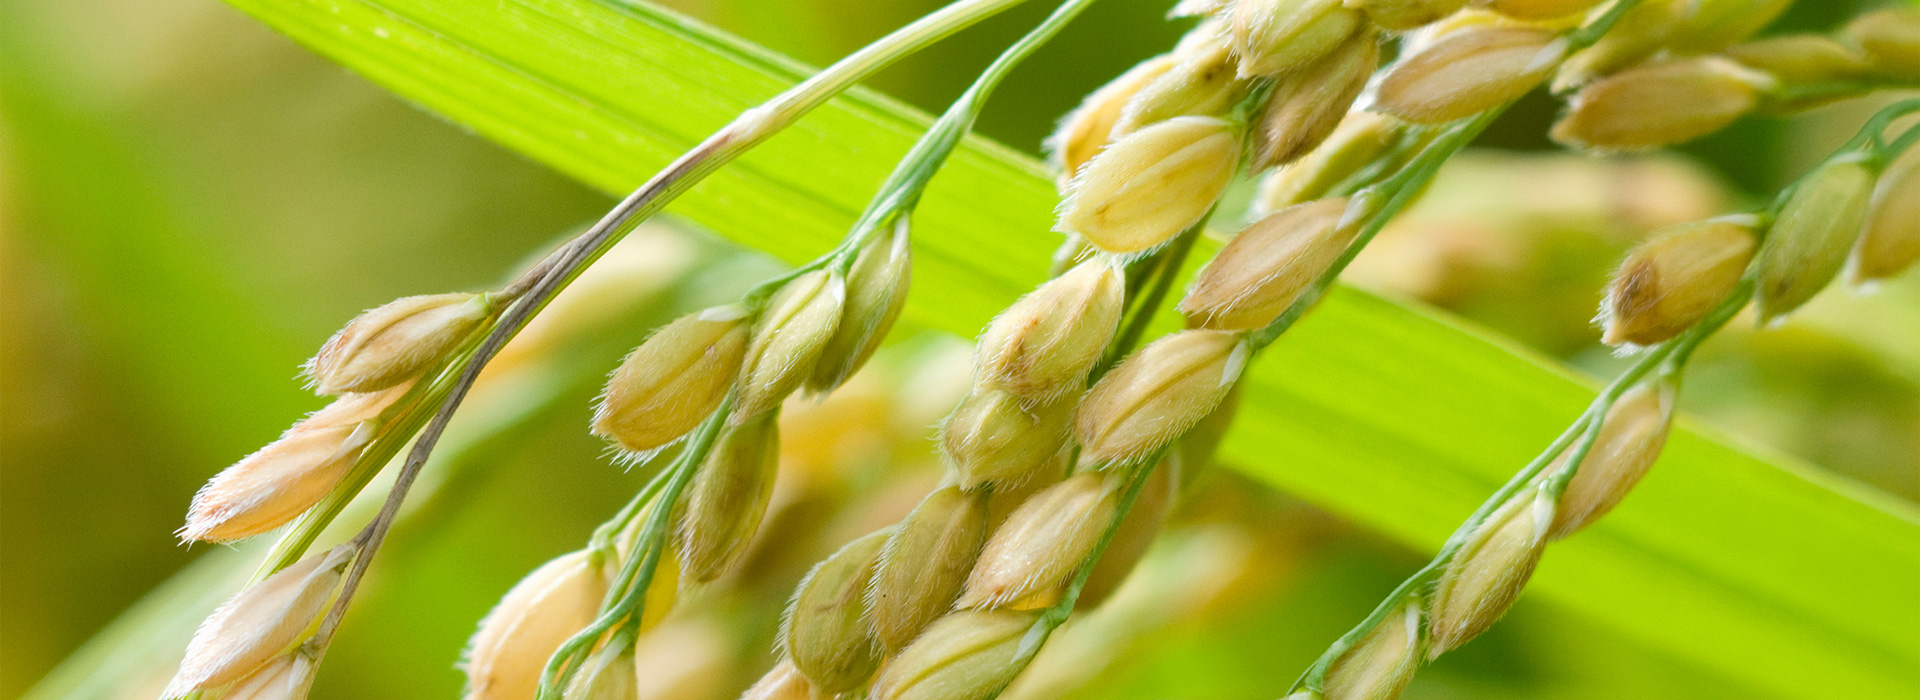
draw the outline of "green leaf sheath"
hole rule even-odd
[[[1920,518],[1913,508],[1786,458],[1743,450],[1683,422],[1655,471],[1617,512],[1551,550],[1530,588],[1531,595],[1610,625],[1627,636],[1785,697],[1908,697],[1920,692]],[[798,81],[806,68],[675,15],[645,6],[587,0],[229,0],[295,39],[456,123],[611,193],[624,193],[742,110]],[[1593,385],[1501,340],[1344,287],[1265,354],[1249,375],[1245,407],[1224,456],[1249,474],[1427,551],[1435,550],[1462,518],[1575,417],[1593,394]],[[791,261],[804,261],[832,247],[928,119],[894,101],[856,89],[721,171],[670,208],[726,237]],[[916,265],[907,322],[968,335],[1043,276],[1057,237],[1049,232],[1055,199],[1050,179],[1036,161],[973,137],[934,181],[916,217]]]

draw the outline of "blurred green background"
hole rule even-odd
[[[598,216],[612,200],[420,112],[214,0],[11,0],[0,7],[0,640],[0,697],[17,697],[148,590],[215,546],[180,547],[171,536],[195,488],[320,403],[297,387],[295,369],[345,318],[396,296],[487,286],[558,235]],[[452,665],[474,621],[527,569],[576,545],[629,494],[639,476],[614,469],[584,430],[591,386],[569,388],[413,526],[403,528],[333,655],[315,697],[447,697],[461,682]],[[1145,644],[1116,644],[1085,697],[1268,698],[1282,690],[1299,667],[1422,558],[1224,473],[1180,519],[1179,537],[1261,534],[1244,549],[1264,564]],[[1747,442],[1789,452],[1914,500],[1920,493],[1920,286],[1911,275],[1874,296],[1830,294],[1792,326],[1768,334],[1732,333],[1706,350],[1687,407]],[[1543,605],[1522,605],[1513,621],[1424,674],[1410,697],[1753,697],[1723,681],[1627,645]],[[1435,302],[1599,373],[1614,365],[1586,325],[1598,285],[1624,241],[1577,226],[1539,229],[1527,223],[1472,240],[1471,250],[1569,290],[1561,298],[1469,279],[1463,295],[1377,285],[1414,303]],[[984,133],[1030,153],[1079,96],[1173,41],[1186,25],[1163,22],[1166,0],[1107,0],[1011,77],[979,124]],[[814,65],[823,64],[940,4],[931,0],[674,0],[666,4]],[[1757,118],[1684,149],[1727,206],[1759,200],[1846,137],[1873,105],[1864,99],[1789,119]],[[928,110],[940,109],[996,51],[1049,7],[1035,2],[883,73],[871,85]],[[737,268],[688,280],[606,340],[565,351],[581,367],[608,368],[654,321],[766,266],[700,243],[701,255]],[[1489,146],[1540,151],[1556,104],[1538,96],[1525,102],[1487,136]],[[1871,2],[1801,1],[1776,30],[1829,28]],[[741,665],[768,662],[759,633],[739,633]]]

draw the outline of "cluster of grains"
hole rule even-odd
[[[317,394],[336,397],[332,403],[295,424],[273,442],[216,475],[194,497],[179,536],[186,541],[228,542],[268,532],[299,517],[339,489],[365,451],[397,419],[398,407],[425,375],[435,372],[482,328],[503,300],[500,295],[458,293],[403,298],[361,314],[330,339],[304,368]],[[305,648],[359,551],[357,545],[347,544],[303,559],[242,590],[204,622],[194,636],[181,667],[163,695],[170,698],[205,692],[223,692],[227,698],[301,697],[312,680],[316,650]]]
[[[901,522],[853,541],[818,565],[795,591],[782,632],[792,678],[764,680],[763,687],[805,685],[809,692],[828,696],[867,688],[879,698],[978,698],[999,692],[1022,667],[1014,658],[1019,640],[1038,618],[1036,609],[1054,604],[1115,520],[1128,477],[1122,471],[1091,468],[1144,461],[1199,416],[1153,427],[1129,421],[1129,415],[1172,400],[1206,413],[1231,383],[1216,360],[1208,378],[1207,359],[1152,363],[1161,370],[1135,379],[1118,397],[1108,388],[1111,377],[1139,375],[1125,363],[1088,391],[1086,381],[1116,332],[1124,306],[1124,279],[1108,258],[1096,256],[1037,289],[1000,315],[980,337],[973,387],[945,423],[939,440],[952,474]],[[1138,509],[1137,540],[1150,540],[1166,509]],[[1066,476],[1077,445],[1084,471]],[[1223,354],[1219,349],[1196,348],[1187,355]],[[1196,398],[1186,384],[1204,387]]]
[[[1887,162],[1874,150],[1848,151],[1833,157],[1793,185],[1770,218],[1749,213],[1672,226],[1631,252],[1614,277],[1601,312],[1607,343],[1649,347],[1714,331],[1732,310],[1751,301],[1763,323],[1795,310],[1832,282],[1846,266],[1858,280],[1880,279],[1913,264],[1920,219],[1911,215],[1911,201],[1920,196],[1919,151],[1910,148]],[[1650,469],[1664,446],[1672,419],[1680,366],[1624,387],[1593,428],[1458,539],[1433,585],[1405,597],[1350,646],[1333,650],[1317,686],[1296,693],[1292,700],[1388,700],[1399,696],[1423,659],[1432,660],[1479,635],[1505,614],[1529,579],[1548,543],[1583,529],[1618,505]]]
[[[1753,277],[1755,307],[1762,321],[1773,321],[1802,306],[1846,269],[1856,285],[1898,274],[1920,259],[1920,218],[1913,209],[1920,194],[1920,152],[1911,147],[1885,164],[1859,153],[1832,158],[1796,185],[1760,238],[1763,221],[1753,214],[1725,217],[1668,228],[1631,252],[1617,270],[1599,314],[1609,344],[1647,346],[1671,340],[1698,323],[1735,292],[1743,277]]]
[[[1042,621],[1041,610],[1058,604],[1104,542],[1108,555],[1090,572],[1075,604],[1094,604],[1124,577],[1159,529],[1184,472],[1203,461],[1211,439],[1232,413],[1222,409],[1251,353],[1247,337],[1263,309],[1223,299],[1219,319],[1152,342],[1094,378],[1128,311],[1128,265],[1202,223],[1245,159],[1257,170],[1297,160],[1331,136],[1379,64],[1378,31],[1361,13],[1331,2],[1192,3],[1182,11],[1210,15],[1168,54],[1149,59],[1097,91],[1066,119],[1050,144],[1062,174],[1057,228],[1073,240],[1082,260],[1013,304],[990,324],[978,342],[973,387],[942,426],[940,443],[952,476],[899,523],[848,544],[819,565],[796,590],[783,630],[786,659],[748,697],[830,696],[865,689],[876,699],[971,700],[996,695],[1023,669],[1033,650],[1021,645]],[[1259,285],[1259,302],[1270,306],[1289,293]],[[1124,519],[1119,515],[1130,491],[1137,493]],[[1190,431],[1197,434],[1174,450],[1171,443]]]
[[[317,394],[337,397],[333,403],[295,424],[278,439],[213,477],[193,498],[185,525],[177,533],[185,541],[227,542],[267,532],[297,518],[335,490],[368,446],[392,418],[390,409],[406,395],[421,376],[444,362],[493,314],[500,301],[495,295],[458,293],[403,298],[368,311],[344,326],[304,367]]]
[[[358,462],[386,459],[391,453],[374,448],[406,437],[408,416],[418,414],[417,390],[438,378],[517,293],[509,290],[485,294],[444,294],[404,298],[361,314],[330,339],[304,369],[317,392],[337,397],[333,403],[299,422],[278,440],[219,474],[196,496],[182,537],[189,540],[229,541],[267,532],[292,520],[329,496],[338,497]],[[304,698],[325,641],[314,638],[317,623],[337,599],[347,573],[366,543],[359,539],[299,560],[244,589],[202,625],[165,697],[217,694],[227,698]],[[675,279],[688,258],[677,236],[655,231],[611,252],[609,264],[581,278],[580,295],[559,298],[544,323],[533,328],[498,367],[525,362],[536,347],[582,331],[581,306],[593,306],[595,319],[605,319],[608,303],[597,295],[617,287],[625,305],[658,289],[661,279]]]
[[[1785,111],[1807,108],[1883,86],[1911,86],[1920,82],[1920,9],[1890,8],[1861,15],[1834,35],[1806,34],[1776,36],[1748,41],[1746,37],[1772,21],[1789,3],[1776,0],[1646,0],[1625,15],[1618,28],[1593,46],[1570,58],[1555,80],[1555,89],[1571,93],[1568,111],[1550,131],[1556,141],[1581,148],[1611,150],[1652,148],[1687,141],[1720,129],[1741,116],[1760,110]]]
[[[673,508],[673,553],[640,594],[646,612],[635,628],[644,634],[671,608],[677,589],[716,580],[736,565],[759,529],[773,492],[779,456],[778,418],[783,400],[798,391],[824,394],[839,386],[872,355],[902,309],[910,266],[909,228],[903,222],[871,235],[847,256],[834,256],[735,303],[688,314],[659,328],[623,360],[600,396],[592,430],[634,459],[645,459],[705,429],[714,432],[684,492]],[[634,594],[613,589],[638,548],[642,518],[636,518],[610,547],[581,550],[551,561],[514,586],[481,624],[466,650],[467,697],[476,700],[531,700],[551,657],[568,640],[594,623],[608,597]],[[565,698],[630,698],[636,663],[632,638],[606,639],[580,664],[563,690]]]
[[[899,314],[909,281],[910,253],[908,228],[903,224],[868,239],[845,266],[830,262],[784,281],[761,301],[753,299],[689,314],[660,328],[625,358],[604,389],[593,422],[593,432],[639,460],[677,443],[715,416],[729,395],[734,399],[715,442],[696,471],[679,515],[675,546],[684,577],[691,583],[706,583],[727,572],[757,528],[772,490],[778,445],[777,418],[781,402],[801,388],[818,395],[836,388],[871,356]]]
[[[1920,84],[1920,10],[1890,9],[1864,14],[1835,34],[1747,39],[1786,8],[1786,0],[1642,0],[1596,43],[1579,49],[1568,33],[1603,6],[1601,0],[1186,0],[1174,12],[1203,19],[1171,52],[1148,59],[1090,95],[1050,139],[1062,196],[1056,223],[1077,263],[1011,305],[979,337],[972,388],[941,427],[940,447],[952,474],[901,522],[850,542],[816,566],[795,591],[782,629],[783,660],[746,698],[814,698],[862,692],[880,700],[986,700],[1009,686],[1050,630],[1049,607],[1098,603],[1145,553],[1185,480],[1231,421],[1234,389],[1262,331],[1315,294],[1352,247],[1378,203],[1347,194],[1353,183],[1398,169],[1440,125],[1487,113],[1546,83],[1571,97],[1551,136],[1577,148],[1612,150],[1657,147],[1699,137],[1759,109],[1798,109],[1881,86]],[[673,557],[644,584],[625,576],[641,551],[639,519],[610,542],[555,558],[517,584],[478,627],[465,656],[469,699],[531,700],[552,656],[618,599],[644,600],[646,617],[595,643],[571,674],[563,698],[634,698],[634,635],[658,623],[680,586],[713,582],[737,564],[765,517],[777,473],[780,405],[795,392],[828,393],[862,366],[896,321],[909,283],[908,227],[904,213],[838,253],[732,303],[669,322],[628,355],[602,392],[592,430],[638,461],[704,434],[689,483],[671,510]],[[1763,321],[1792,313],[1843,271],[1858,284],[1888,277],[1920,260],[1920,149],[1886,163],[1865,152],[1830,159],[1795,188],[1773,218],[1730,216],[1671,227],[1630,253],[1601,309],[1608,344],[1651,347],[1698,329],[1748,284]],[[1667,373],[1624,390],[1587,437],[1460,536],[1435,584],[1403,599],[1324,665],[1303,698],[1386,700],[1399,696],[1419,665],[1478,636],[1511,606],[1550,541],[1576,532],[1617,505],[1659,456],[1671,419],[1676,381]],[[401,413],[513,298],[503,293],[412,296],[363,313],[333,337],[305,367],[315,390],[336,400],[214,478],[194,497],[182,539],[225,543],[281,527],[333,494]],[[199,628],[166,697],[213,691],[230,698],[303,697],[319,651],[307,644],[361,551],[358,541],[301,560],[241,591]],[[1133,307],[1135,265],[1205,223],[1242,166],[1255,173],[1285,165],[1263,181],[1259,215],[1204,267],[1178,304],[1189,325],[1103,367]],[[1382,39],[1400,37],[1399,59],[1380,76]]]
[[[1151,249],[1205,218],[1242,159],[1255,173],[1298,160],[1331,136],[1379,66],[1381,29],[1366,12],[1332,0],[1249,0],[1238,2],[1184,3],[1175,13],[1206,17],[1171,53],[1151,58],[1090,95],[1063,123],[1049,144],[1061,173],[1063,198],[1057,229],[1106,253],[1123,254]]]

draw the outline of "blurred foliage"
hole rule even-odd
[[[171,541],[189,496],[213,471],[252,450],[318,401],[295,389],[293,370],[345,317],[398,295],[483,286],[557,234],[601,213],[607,198],[426,116],[215,1],[19,0],[0,5],[0,366],[0,697],[17,696],[141,595],[201,554]],[[333,655],[322,697],[442,697],[455,693],[461,677],[450,667],[473,624],[524,571],[576,544],[629,493],[639,475],[612,469],[583,430],[590,387],[580,387],[401,533]],[[1174,619],[1124,618],[1109,630],[1151,629],[1151,643],[1118,644],[1083,697],[1268,698],[1417,560],[1415,555],[1225,473],[1217,474],[1155,560],[1207,543],[1241,552],[1227,583]],[[1913,500],[1920,496],[1920,282],[1912,275],[1872,297],[1829,294],[1800,323],[1779,333],[1732,332],[1705,350],[1688,395],[1689,407],[1722,430],[1823,464]],[[1463,161],[1447,182],[1496,201],[1437,196],[1398,232],[1417,263],[1453,262],[1434,287],[1374,286],[1452,310],[1599,373],[1614,366],[1585,323],[1616,254],[1646,231],[1604,211],[1571,218],[1487,215],[1506,194]],[[1512,621],[1427,673],[1410,698],[1754,697],[1743,690],[1526,603]],[[806,544],[763,552],[758,588],[694,602],[719,620],[726,668],[768,663],[765,617],[800,571],[829,545],[911,501],[883,494],[923,487],[930,465],[907,469],[937,408],[898,428],[894,450],[859,460],[825,446],[808,463],[837,470],[814,500],[791,500],[783,522],[814,524]],[[1160,0],[1112,0],[1100,4],[1006,83],[980,123],[984,133],[1030,151],[1082,94],[1177,37]],[[1842,141],[1871,105],[1839,104],[1796,119],[1754,119],[1684,149],[1704,170],[1686,176],[1712,201],[1755,202]],[[668,4],[810,63],[823,64],[935,6],[935,0],[676,0]],[[873,87],[927,109],[941,107],[996,50],[1048,8],[1035,2],[883,73]],[[1530,98],[1488,135],[1488,145],[1537,151],[1555,104]],[[1782,27],[1826,28],[1868,3],[1802,0]],[[601,367],[647,328],[636,320],[624,340],[576,353]],[[871,513],[832,503],[833,493],[869,493]],[[723,695],[751,677],[731,671],[706,690]],[[688,307],[692,300],[667,296],[656,312]]]

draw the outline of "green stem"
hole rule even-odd
[[[854,226],[858,239],[851,236],[845,246],[855,248],[884,223],[900,213],[912,210],[918,203],[928,183],[963,137],[968,134],[990,95],[1009,72],[1047,42],[1091,4],[1093,0],[1068,0],[1060,5],[1044,20],[1001,53],[950,106],[901,160]]]
[[[1890,142],[1886,143],[1881,147],[1880,152],[1888,161],[1897,156],[1920,141],[1920,125],[1915,125]],[[1903,101],[1889,107],[1889,109],[1900,109],[1900,116],[1920,110],[1920,99]]]
[[[1864,151],[1878,158],[1885,158],[1900,152],[1916,138],[1915,133],[1920,127],[1910,128],[1892,143],[1887,143],[1884,139],[1885,133],[1895,120],[1920,111],[1920,98],[1910,98],[1895,102],[1879,110],[1866,121],[1853,137],[1837,150],[1833,157],[1841,157],[1852,151]],[[1785,198],[1775,198],[1777,202]]]

